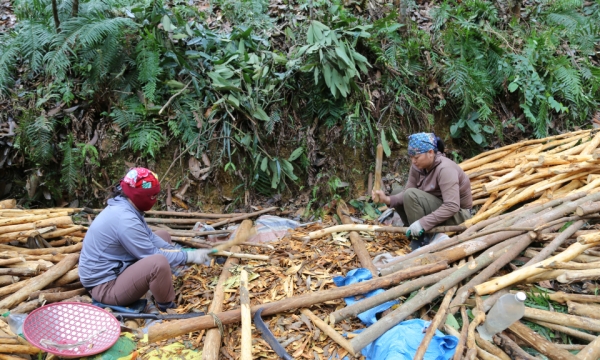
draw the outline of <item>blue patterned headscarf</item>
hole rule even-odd
[[[432,133],[417,133],[409,136],[408,151],[409,156],[414,156],[419,154],[424,153],[430,150],[438,151],[437,146],[437,142],[438,138]]]

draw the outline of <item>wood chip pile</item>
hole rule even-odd
[[[258,331],[261,326],[248,320],[241,311],[247,289],[252,314],[260,310],[266,325],[292,358],[323,359],[346,355],[359,357],[362,349],[401,321],[416,317],[432,321],[415,358],[421,360],[436,327],[460,339],[454,359],[533,359],[529,353],[536,351],[551,359],[600,359],[600,298],[595,280],[600,277],[600,232],[596,227],[600,205],[600,166],[597,162],[600,132],[581,131],[550,138],[522,142],[481,154],[460,164],[471,177],[477,215],[463,226],[453,227],[450,239],[409,252],[402,228],[353,226],[351,218],[361,215],[340,200],[336,216],[327,216],[322,223],[295,230],[279,241],[266,244],[247,243],[249,235],[234,235],[235,246],[226,249],[226,263],[191,267],[175,278],[178,313],[202,311],[209,315],[151,325],[148,335],[150,347],[140,343],[140,354],[177,340],[203,353],[206,359],[279,358]],[[17,210],[12,203],[0,203],[0,310],[26,314],[44,303],[66,300],[87,301],[78,279],[76,265],[85,228],[74,224],[69,215],[82,209]],[[189,230],[197,220],[223,226],[276,210],[271,208],[253,214],[217,215],[148,211],[148,223],[167,230],[175,240],[187,246],[212,247],[216,245]],[[479,338],[476,327],[485,321],[485,313],[499,297],[513,290],[526,291],[529,297],[524,317],[489,342]],[[0,321],[0,360],[7,354],[33,354],[38,350],[12,334],[6,323]],[[356,315],[395,298],[401,302],[382,315],[382,319],[355,335],[351,332],[364,327]],[[374,279],[336,288],[332,279],[359,267],[370,269]],[[380,287],[388,290],[346,307],[343,298],[362,295]],[[377,270],[372,259],[385,252],[397,257]],[[339,221],[345,226],[345,233],[326,231]],[[461,329],[452,327],[455,318],[462,323]],[[542,309],[539,298],[551,305]],[[552,342],[543,333],[553,332]],[[249,281],[240,281],[246,272]]]

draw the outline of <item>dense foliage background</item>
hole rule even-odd
[[[418,3],[402,0],[387,3],[376,0],[215,0],[211,2],[144,0],[12,0],[17,21],[13,31],[0,35],[0,79],[1,107],[0,167],[13,187],[9,191],[33,202],[61,202],[101,196],[125,169],[111,167],[115,162],[161,167],[163,180],[175,164],[187,170],[166,178],[173,190],[189,186],[189,181],[219,187],[224,175],[234,185],[230,192],[238,202],[256,195],[273,196],[290,189],[305,191],[314,200],[320,191],[331,195],[347,186],[339,171],[342,166],[365,182],[375,145],[381,140],[388,156],[393,148],[401,149],[406,134],[416,131],[436,131],[441,137],[460,139],[452,154],[459,160],[471,151],[526,137],[539,137],[591,124],[600,100],[600,0],[500,1],[471,0]]]

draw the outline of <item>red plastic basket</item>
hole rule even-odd
[[[88,304],[72,302],[63,302],[46,305],[31,312],[27,317],[23,325],[23,334],[30,343],[46,352],[65,358],[77,358],[101,353],[113,346],[120,336],[120,323],[112,314],[98,307]]]

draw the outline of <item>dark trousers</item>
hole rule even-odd
[[[115,279],[94,287],[90,293],[94,299],[106,304],[113,305],[127,306],[144,296],[149,289],[151,291],[156,301],[160,303],[169,303],[175,299],[175,294],[172,279],[172,274],[168,260],[162,254],[156,254],[137,261],[128,267]],[[165,230],[158,230],[154,233],[171,244],[171,237]]]
[[[404,204],[397,207],[395,209],[401,218],[405,226],[408,226],[425,216],[430,214],[439,208],[443,203],[443,201],[435,196],[418,189],[412,188],[404,191],[403,198]],[[456,214],[439,225],[459,225],[471,217],[470,210],[468,209],[460,209]]]

